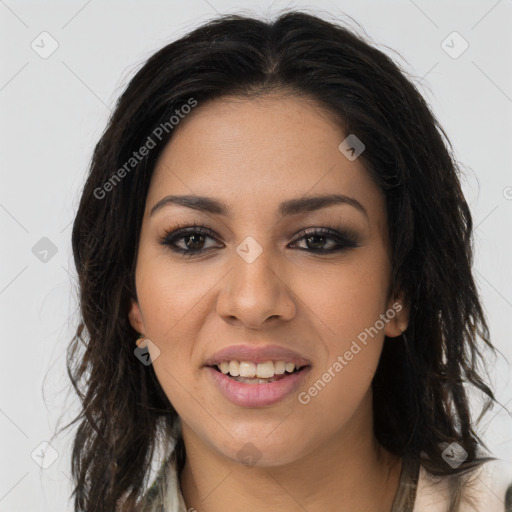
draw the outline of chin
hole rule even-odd
[[[234,435],[226,440],[226,444],[217,444],[215,440],[210,440],[215,450],[225,457],[239,464],[250,467],[274,467],[283,466],[294,462],[306,452],[306,446],[301,444],[300,441],[305,442],[304,436],[296,436],[286,432],[281,432],[281,435],[268,436],[269,428],[261,429],[257,433],[247,432],[243,435]]]

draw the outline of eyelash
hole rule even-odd
[[[353,248],[358,247],[358,237],[354,230],[346,228],[337,231],[327,228],[311,228],[301,232],[299,237],[292,242],[294,244],[304,239],[311,237],[322,237],[336,241],[337,245],[332,249],[328,250],[316,249],[298,249],[318,255],[330,254]],[[191,257],[204,253],[210,249],[189,250],[178,248],[175,244],[176,241],[192,235],[200,235],[204,237],[209,237],[216,240],[216,237],[212,230],[195,224],[191,225],[178,226],[172,231],[168,231],[160,238],[159,243],[167,247],[172,251],[186,257]]]

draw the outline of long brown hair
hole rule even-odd
[[[394,286],[403,290],[411,307],[407,336],[385,341],[381,359],[373,381],[375,436],[384,447],[407,460],[416,461],[436,475],[462,474],[480,462],[478,451],[480,441],[470,411],[466,386],[474,386],[492,403],[494,396],[483,377],[482,348],[494,350],[472,273],[472,218],[460,186],[459,170],[448,139],[421,94],[393,60],[347,28],[306,13],[287,12],[271,23],[233,14],[209,22],[151,56],[125,88],[94,151],[91,166],[73,226],[72,245],[79,283],[81,321],[68,351],[68,372],[82,405],[72,452],[75,512],[131,511],[147,488],[151,465],[161,433],[176,441],[183,461],[183,446],[174,429],[177,414],[159,384],[152,366],[144,365],[133,355],[137,334],[128,323],[129,300],[136,297],[134,272],[145,200],[157,157],[175,132],[170,126],[156,137],[154,131],[193,98],[199,108],[208,100],[228,95],[249,96],[278,90],[291,91],[314,99],[331,113],[346,133],[355,134],[366,146],[362,161],[386,197]],[[457,469],[444,462],[440,447],[456,442],[469,454]],[[154,146],[146,157],[125,166],[153,133]]]

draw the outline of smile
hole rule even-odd
[[[223,374],[233,378],[237,381],[249,384],[261,384],[274,382],[285,378],[287,374],[293,373],[301,369],[304,365],[297,365],[293,362],[279,361],[268,361],[260,363],[256,363],[248,361],[242,361],[232,360],[230,361],[224,361],[217,365],[217,369]]]
[[[312,366],[306,365],[299,368],[289,366],[290,372],[286,371],[286,362],[284,373],[274,373],[276,365],[279,372],[282,368],[282,360],[272,364],[272,377],[258,377],[257,373],[253,376],[232,375],[228,368],[228,372],[224,373],[216,366],[205,367],[215,388],[230,402],[240,407],[255,408],[270,406],[283,400],[299,388]],[[257,371],[259,364],[267,365],[264,363],[254,364],[247,361],[247,368],[243,362],[234,361],[233,372],[237,373],[244,372],[252,374]],[[267,375],[271,370],[268,364]],[[238,372],[235,368],[238,364]]]

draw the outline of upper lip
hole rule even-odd
[[[230,346],[219,351],[205,361],[205,366],[215,366],[225,361],[229,362],[233,360],[240,361],[248,361],[256,363],[261,363],[269,361],[279,361],[292,362],[297,366],[305,366],[311,364],[309,360],[296,352],[286,348],[276,345],[266,345],[262,346],[246,345]]]

